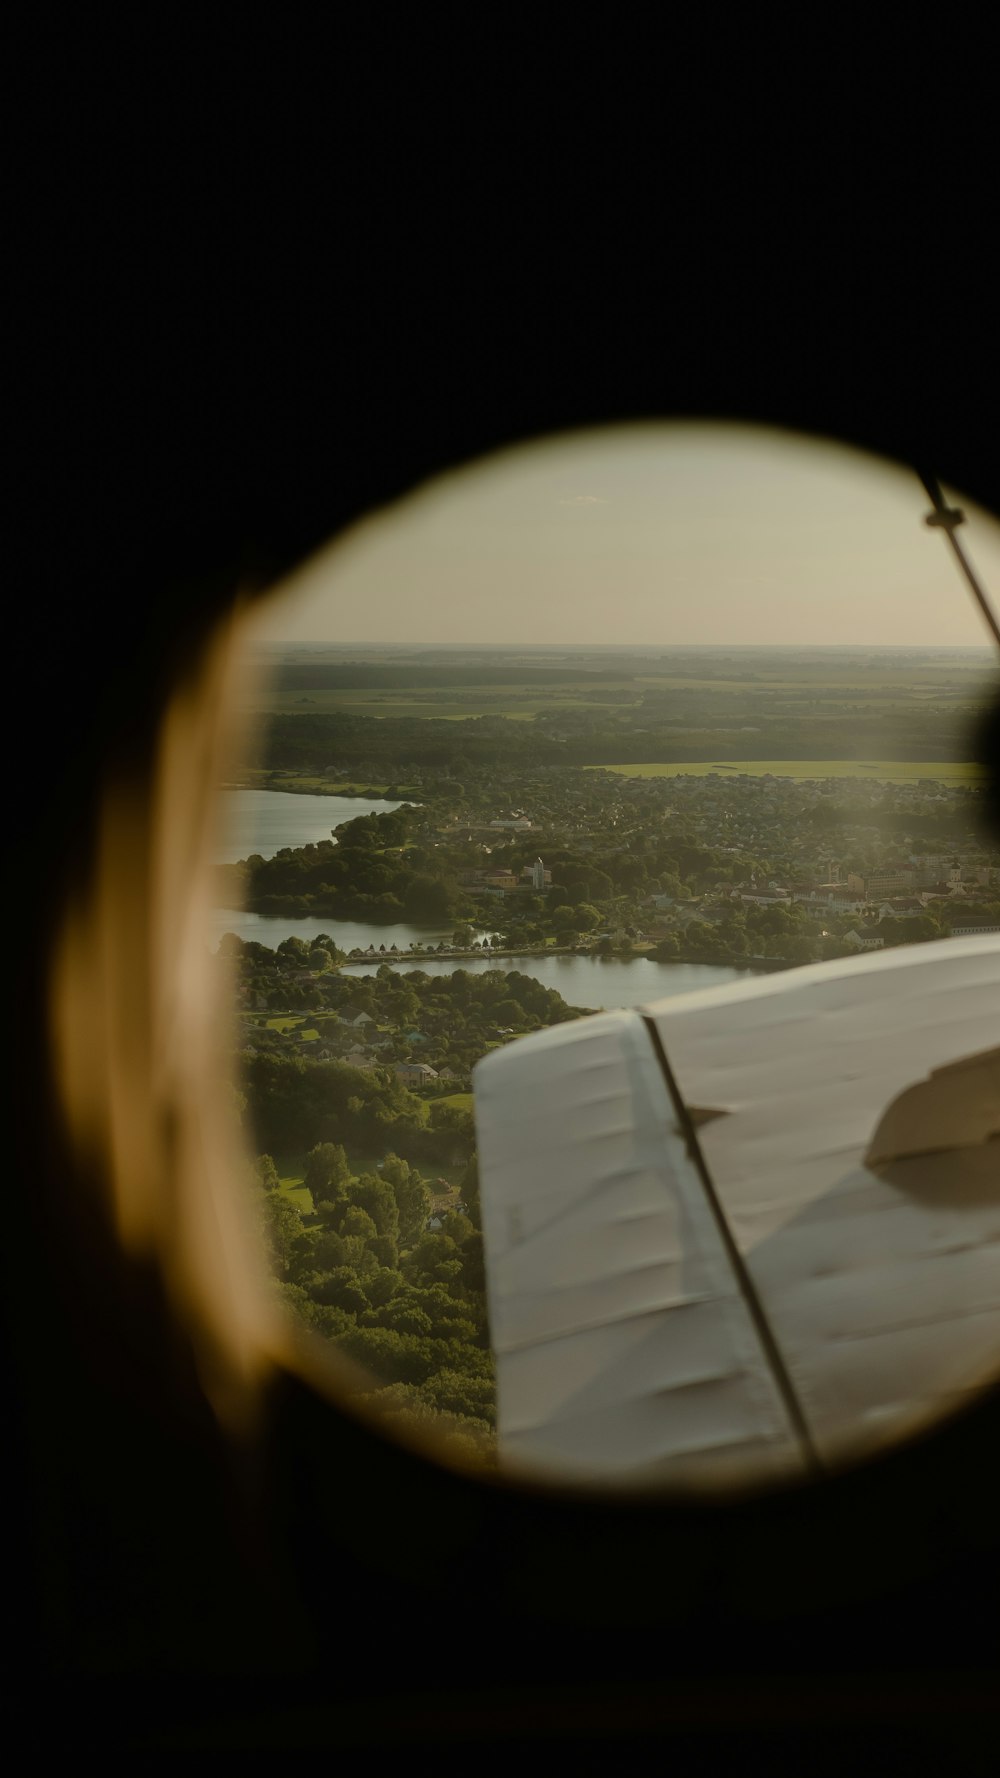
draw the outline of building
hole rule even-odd
[[[359,1069],[370,1071],[376,1066],[374,1060],[363,1052],[358,1050],[351,1050],[340,1059],[345,1065]]]
[[[488,823],[491,830],[507,830],[522,831],[532,828],[532,823],[530,819],[522,815],[514,815],[504,818],[497,818]]]
[[[489,895],[499,897],[518,892],[523,886],[514,871],[505,869],[496,869],[487,872],[477,873],[477,879],[471,887],[472,894]]]
[[[854,929],[845,935],[845,942],[860,952],[872,951],[886,946],[884,935],[879,933],[877,928]]]
[[[879,906],[878,915],[880,921],[887,918],[904,917],[926,913],[923,901],[918,897],[901,897],[884,902]]]
[[[417,1086],[426,1084],[439,1078],[437,1072],[427,1064],[408,1061],[395,1064],[393,1071],[397,1079],[409,1086]]]
[[[524,866],[521,873],[522,884],[529,885],[535,892],[540,892],[552,884],[552,871],[545,868],[541,858],[537,858],[533,864]]]
[[[762,905],[788,904],[790,897],[788,889],[770,889],[766,891],[739,889],[732,892],[732,899]]]
[[[916,872],[909,866],[891,865],[874,870],[865,878],[865,894],[868,901],[878,901],[903,894],[914,886],[916,878]]]
[[[832,911],[847,912],[857,911],[865,905],[863,891],[835,881],[817,885],[804,892],[797,893],[794,899],[813,905],[820,905]],[[855,877],[856,884],[861,881]]]

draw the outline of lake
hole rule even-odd
[[[388,949],[394,942],[399,950],[407,950],[411,943],[435,944],[441,940],[451,940],[456,924],[424,926],[405,923],[378,925],[349,920],[318,917],[265,916],[243,910],[217,909],[211,913],[211,939],[214,948],[225,933],[233,933],[245,940],[253,940],[274,949],[291,935],[309,941],[323,935],[330,937],[345,952],[385,944]],[[491,937],[495,928],[481,929],[470,927],[475,940]]]
[[[515,970],[539,981],[546,987],[557,990],[569,1005],[594,1009],[629,1008],[692,991],[724,985],[752,975],[753,971],[724,966],[687,963],[660,963],[640,956],[632,961],[573,955],[546,957],[529,955],[524,957],[461,959],[388,959],[395,968],[424,970],[428,975],[449,975],[459,968],[478,975],[489,969]],[[351,966],[349,974],[373,973],[386,958],[370,964]]]
[[[557,990],[569,1004],[593,1009],[638,1006],[657,999],[735,981],[752,972],[724,966],[657,962],[642,957],[631,960],[570,956],[490,959],[403,958],[397,966],[423,969],[434,975],[450,974],[458,967],[477,974],[491,968],[516,969]],[[219,862],[234,862],[255,852],[267,858],[285,846],[299,846],[331,837],[331,829],[341,822],[369,812],[387,811],[403,806],[399,802],[257,790],[223,791],[225,834]],[[383,944],[405,952],[412,943],[432,944],[451,938],[453,927],[400,924],[378,926],[355,921],[315,917],[266,916],[241,910],[217,909],[211,915],[210,941],[214,950],[225,932],[275,948],[290,935],[307,940],[326,934],[344,951]],[[372,973],[386,957],[352,968],[350,973]],[[474,939],[491,936],[495,928],[473,929]]]
[[[253,789],[225,790],[220,793],[221,821],[220,844],[217,855],[220,863],[234,863],[255,853],[265,858],[273,856],[284,847],[297,847],[332,838],[331,829],[344,822],[370,813],[386,813],[403,806],[402,802],[385,799],[376,800]]]

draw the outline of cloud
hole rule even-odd
[[[578,494],[571,497],[559,500],[559,504],[565,506],[581,507],[608,503],[603,498],[590,494]]]

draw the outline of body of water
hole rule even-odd
[[[516,970],[541,982],[545,987],[557,990],[568,1004],[593,1010],[636,1007],[667,997],[734,982],[755,973],[747,969],[691,963],[660,963],[641,956],[631,961],[574,955],[547,957],[530,955],[520,958],[507,956],[500,958],[405,960],[393,967],[422,969],[429,975],[451,975],[458,967],[476,975],[490,969]],[[374,973],[380,963],[352,966],[350,974]]]
[[[273,856],[284,847],[297,847],[332,838],[331,830],[343,822],[371,813],[390,812],[404,805],[400,801],[305,794],[255,789],[221,791],[222,821],[218,857],[220,863],[232,863],[256,853],[265,858]]]
[[[404,957],[396,966],[425,969],[428,974],[445,975],[460,967],[477,974],[491,968],[520,971],[557,990],[570,1005],[595,1009],[639,1006],[662,998],[735,981],[753,972],[725,966],[684,963],[659,963],[646,958],[627,960],[567,955],[461,959]],[[331,837],[331,829],[345,820],[373,811],[388,811],[402,806],[399,802],[257,790],[224,791],[225,835],[219,861],[232,863],[253,853],[271,857],[284,846],[299,846]],[[210,942],[214,950],[225,932],[275,948],[291,935],[307,941],[326,934],[344,951],[395,944],[402,953],[413,943],[433,944],[451,938],[454,926],[384,925],[317,917],[266,916],[241,910],[217,909],[211,916]],[[381,955],[369,965],[355,966],[350,973],[373,972],[384,959]],[[473,929],[473,938],[491,937],[495,928]]]
[[[434,944],[442,940],[451,940],[456,924],[427,926],[404,923],[380,925],[348,920],[310,916],[299,918],[287,916],[266,916],[242,910],[216,909],[211,914],[211,942],[214,949],[224,933],[233,933],[245,940],[253,940],[274,949],[287,938],[293,936],[308,941],[324,935],[330,938],[345,952],[385,944],[387,951],[394,942],[399,950],[407,950],[411,943]],[[474,939],[492,938],[494,929],[482,930],[470,927]]]

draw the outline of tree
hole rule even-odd
[[[477,1229],[481,1226],[481,1210],[478,1161],[478,1153],[474,1150],[465,1168],[460,1187],[461,1199],[470,1220]]]
[[[369,1254],[374,1256],[382,1267],[395,1271],[399,1256],[399,1216],[392,1187],[376,1175],[366,1174],[350,1182],[336,1202],[324,1206],[324,1219],[345,1238],[360,1238]]]
[[[277,1191],[281,1185],[274,1160],[269,1154],[263,1154],[258,1156],[253,1165],[253,1169],[257,1183],[266,1192]]]
[[[295,963],[304,964],[308,962],[309,954],[309,946],[300,938],[293,935],[280,942],[277,948],[277,954],[286,958]]]
[[[402,1286],[402,1277],[397,1269],[379,1266],[366,1273],[364,1279],[364,1291],[372,1308],[376,1310],[388,1303],[399,1291]]]
[[[314,1206],[319,1211],[324,1204],[333,1204],[339,1200],[351,1179],[350,1167],[343,1146],[327,1142],[315,1146],[307,1156],[304,1183],[311,1194]]]
[[[430,1214],[431,1198],[430,1192],[419,1172],[393,1152],[385,1156],[381,1173],[382,1180],[390,1185],[394,1193],[398,1212],[400,1248],[405,1251],[413,1246],[424,1232]]]
[[[783,955],[791,964],[805,964],[814,960],[817,953],[816,941],[808,935],[801,935],[788,938],[782,941]]]
[[[297,1245],[304,1233],[304,1226],[297,1208],[280,1190],[280,1183],[273,1157],[265,1154],[258,1157],[250,1166],[250,1181],[255,1200],[258,1224],[262,1234],[272,1273],[283,1280],[289,1278],[294,1268],[297,1255]]]
[[[462,1269],[461,1258],[458,1246],[450,1236],[438,1233],[425,1233],[405,1257],[403,1263],[404,1274],[416,1282],[431,1284],[440,1283],[451,1289],[460,1281]]]
[[[431,1336],[433,1331],[433,1325],[430,1318],[422,1308],[404,1296],[390,1301],[383,1307],[378,1310],[376,1324],[380,1327],[389,1329],[400,1334]]]
[[[297,1242],[305,1230],[300,1214],[291,1200],[279,1191],[272,1191],[263,1198],[263,1230],[272,1271],[278,1278],[289,1278],[294,1268]]]
[[[583,902],[576,906],[570,906],[557,909],[552,922],[558,930],[567,932],[580,932],[593,931],[601,922],[601,918],[597,910],[590,903]]]
[[[498,1026],[509,1027],[515,1027],[521,1023],[523,1016],[522,1009],[518,1002],[510,997],[501,1001],[492,1009],[494,1018]]]
[[[347,1267],[338,1267],[313,1282],[309,1294],[315,1301],[348,1310],[353,1314],[361,1313],[369,1307],[368,1299],[357,1273]]]

